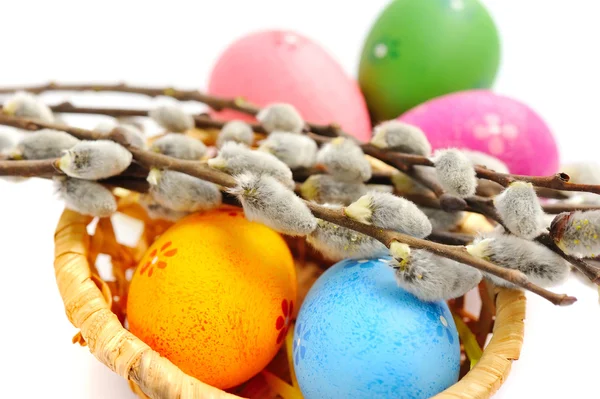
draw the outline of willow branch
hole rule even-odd
[[[531,183],[535,187],[564,191],[576,191],[600,194],[600,185],[583,184],[569,183],[570,177],[565,173],[559,173],[549,176],[531,176],[499,173],[481,166],[475,166],[477,177],[495,182],[505,187],[516,181],[522,181]],[[394,152],[391,158],[409,165],[435,166],[429,158],[416,155],[406,154]]]
[[[168,96],[181,101],[195,101],[203,103],[216,110],[231,109],[251,115],[255,115],[260,111],[260,107],[252,104],[241,98],[224,98],[208,94],[195,90],[181,90],[170,87],[141,87],[123,83],[115,84],[62,84],[52,82],[36,86],[18,86],[7,88],[0,88],[0,94],[12,93],[18,91],[25,91],[37,94],[49,91],[69,91],[82,92],[86,91],[99,92],[114,92],[138,94],[152,97],[163,96]],[[495,172],[483,167],[477,166],[476,171],[478,177],[494,181],[506,187],[514,181],[522,181],[531,182],[534,186],[564,191],[582,191],[600,194],[600,185],[577,184],[569,183],[568,175],[561,173],[551,176],[541,177],[505,174]],[[405,165],[414,165],[433,166],[432,161],[425,157],[394,152],[387,156],[388,161],[382,159],[385,163],[392,162]],[[318,135],[332,137],[342,136],[347,137],[352,137],[342,130],[339,125],[333,123],[326,125],[307,122],[307,128]],[[366,153],[372,151],[370,144],[364,144]]]
[[[468,234],[460,233],[445,231],[433,231],[427,238],[428,240],[439,243],[444,244],[455,246],[461,246],[466,245],[470,243],[474,240],[474,236]]]
[[[53,175],[62,174],[57,166],[57,159],[53,159],[51,160],[36,160],[26,161],[4,160],[0,161],[0,176],[9,176],[32,177],[55,176]]]
[[[181,90],[170,87],[143,87],[125,84],[126,83],[112,84],[62,84],[51,82],[47,84],[35,86],[17,86],[9,88],[0,88],[0,94],[12,93],[18,91],[25,91],[36,94],[49,91],[59,91],[82,92],[88,91],[97,92],[113,92],[137,94],[153,97],[166,96],[174,98],[181,101],[195,101],[203,103],[216,110],[229,109],[235,110],[247,114],[254,115],[261,109],[240,98],[230,99],[206,94],[196,90]]]
[[[193,176],[197,176],[225,187],[230,187],[235,183],[232,177],[214,170],[207,165],[194,161],[185,161],[131,147],[129,147],[137,163],[148,170],[152,166],[176,170]],[[47,128],[65,131],[80,139],[93,140],[110,138],[127,146],[126,141],[118,128],[111,133],[112,137],[107,137],[105,134],[56,123],[46,123],[0,114],[0,124],[7,125],[33,131]],[[0,168],[0,174],[19,176],[34,176],[60,173],[53,164],[42,161],[26,161],[33,162],[34,167],[40,168],[40,170],[33,170],[26,164],[18,164],[22,161],[4,161],[4,173]],[[467,198],[468,210],[484,214],[497,222],[502,223],[494,207],[490,204],[488,199]],[[565,258],[587,276],[591,276],[595,269],[584,261],[576,258]],[[549,248],[561,255],[555,245]],[[591,281],[599,281],[596,277]]]
[[[437,255],[451,259],[476,268],[480,270],[497,276],[537,294],[557,305],[570,305],[575,302],[576,298],[561,294],[557,294],[540,287],[528,281],[527,277],[517,270],[502,268],[482,259],[471,256],[464,247],[441,244],[421,239],[358,222],[345,216],[343,210],[330,209],[311,202],[306,202],[309,208],[316,217],[370,236],[385,244],[388,248],[395,241],[407,244],[413,248],[427,250]]]
[[[139,170],[139,166],[148,169],[154,166],[172,169],[208,180],[225,187],[230,187],[235,184],[234,180],[228,175],[219,172],[202,163],[191,161],[178,160],[163,155],[129,147],[138,165],[131,168],[137,168],[139,173],[144,174],[143,169]],[[47,128],[65,131],[78,138],[86,140],[107,139],[105,134],[56,123],[44,123],[17,117],[0,114],[0,124],[7,125],[33,131]],[[34,167],[41,168],[40,170],[33,170],[26,164],[19,164],[20,161],[4,161],[4,173],[0,168],[0,174],[6,175],[33,176],[46,174],[60,174],[52,162],[42,161],[26,161],[33,162]],[[497,222],[502,223],[494,208],[487,199],[467,198],[468,210],[484,214]],[[577,258],[569,259],[565,258],[587,276],[591,276],[595,269],[583,261]],[[117,127],[113,132],[111,138],[125,145],[128,145]],[[548,247],[556,252],[557,247]],[[598,281],[596,277],[591,281]]]
[[[563,294],[557,294],[540,287],[530,282],[525,275],[518,271],[500,267],[482,259],[471,256],[464,247],[459,247],[441,244],[417,238],[358,222],[345,216],[342,210],[333,210],[312,202],[304,201],[314,216],[330,222],[368,235],[382,242],[389,248],[392,242],[396,241],[404,243],[414,248],[427,250],[441,256],[449,258],[492,274],[539,295],[556,305],[569,305],[575,302],[576,298]],[[226,188],[231,188],[237,186],[234,178],[223,172],[211,168],[207,165],[196,161],[186,161],[147,151],[128,145],[120,129],[116,128],[109,134],[108,138],[127,146],[135,161],[147,169],[154,167],[161,168],[166,168],[177,171],[212,182]],[[6,124],[29,130],[38,130],[44,128],[63,130],[82,139],[98,139],[98,133],[88,130],[70,127],[62,124],[46,123],[14,117],[0,115],[0,124]],[[102,138],[107,139],[104,134]]]
[[[600,209],[600,205],[592,204],[577,204],[558,202],[559,203],[547,204],[542,205],[543,208],[546,214],[559,214],[563,212],[583,211],[598,210]]]
[[[545,177],[534,177],[530,176],[501,174],[482,167],[476,167],[478,177],[483,179],[478,186],[478,195],[487,196],[492,196],[498,193],[500,189],[517,180],[528,181],[536,186],[536,190],[541,197],[561,199],[568,198],[562,191],[587,191],[591,187],[593,191],[597,186],[568,183],[568,178],[565,174],[561,174]],[[365,153],[386,163],[407,174],[416,181],[433,191],[438,197],[444,194],[443,189],[436,181],[420,175],[411,167],[415,165],[434,166],[427,158],[406,154],[383,151],[369,144],[361,144],[362,148]],[[76,106],[69,102],[64,102],[50,107],[53,112],[62,113],[88,114],[118,117],[130,117],[134,116],[147,117],[149,111],[145,109],[134,109],[87,107]],[[329,141],[329,137],[337,135],[348,136],[337,125],[311,125],[317,127],[311,137],[321,143]],[[591,210],[600,209],[600,206],[590,205],[550,204],[544,207],[546,213],[554,214],[574,210]],[[214,119],[205,114],[194,115],[197,128],[221,128],[228,122]],[[371,184],[389,184],[389,180],[384,176],[375,175]],[[250,123],[253,130],[260,133],[266,132],[260,123]],[[38,87],[53,87],[51,84]],[[305,179],[304,174],[300,173],[301,179]],[[568,184],[569,190],[565,188],[564,184]],[[7,92],[0,88],[0,93]],[[564,182],[559,184],[558,180]]]

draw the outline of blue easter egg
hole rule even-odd
[[[457,331],[451,314],[445,302],[424,302],[397,286],[393,269],[388,266],[389,257],[380,259],[358,260],[348,259],[338,263],[325,272],[315,283],[305,299],[297,318],[294,334],[293,352],[295,371],[304,399],[349,398],[409,398],[414,399],[431,397],[452,385],[458,380],[460,364],[460,345]]]

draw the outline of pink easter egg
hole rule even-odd
[[[350,78],[336,61],[321,47],[309,39],[294,32],[273,30],[252,33],[239,39],[230,45],[219,58],[210,76],[208,90],[210,94],[228,97],[241,96],[253,103],[262,106],[275,102],[286,102],[295,106],[306,121],[321,124],[338,123],[345,131],[366,142],[370,138],[371,132],[370,119],[364,98],[356,81]],[[242,118],[247,121],[254,119],[234,111],[226,110],[212,113],[216,117],[222,119]]]
[[[554,136],[547,125],[535,111],[519,101],[484,90],[471,90],[449,94],[432,99],[406,112],[397,119],[420,127],[428,137],[434,149],[451,147],[472,149],[492,155],[506,163],[512,174],[547,175],[556,173],[559,166],[559,155]]]

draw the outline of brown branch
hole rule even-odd
[[[547,204],[542,205],[543,208],[546,214],[558,214],[564,212],[583,211],[596,210],[600,210],[600,205],[590,204],[577,204],[558,202],[559,203]]]
[[[456,246],[466,245],[472,242],[475,237],[469,234],[451,232],[447,231],[433,231],[427,238],[428,240],[439,243],[444,244]]]
[[[417,173],[413,168],[399,161],[399,159],[403,159],[414,165],[418,162],[428,163],[415,156],[383,151],[369,144],[362,144],[363,151],[367,154],[401,170],[415,180],[431,190],[439,197],[445,193],[437,181]],[[534,181],[548,181],[549,177],[537,178],[527,176],[498,174],[482,167],[478,175],[485,175],[478,185],[478,196],[492,196],[498,193],[506,185],[515,180]],[[69,102],[64,102],[50,107],[53,112],[64,113],[103,115],[117,117],[128,117],[133,116],[148,117],[148,110],[142,109],[104,108],[76,106]],[[579,210],[593,210],[600,209],[600,206],[584,204],[579,205],[560,203],[543,205],[545,212],[551,214]],[[204,128],[221,128],[228,122],[214,119],[206,114],[194,115],[197,127]],[[322,143],[330,140],[322,135],[331,135],[335,132],[342,132],[334,125],[316,125],[320,127],[310,136]],[[537,188],[538,195],[542,197],[564,199],[569,197],[555,189],[543,186]],[[382,174],[374,174],[368,184],[390,184],[389,176]],[[295,171],[295,180],[302,181],[312,175],[323,171],[311,170]],[[262,133],[266,133],[262,125],[255,123],[251,123],[253,130]],[[551,180],[557,178],[552,175]],[[523,177],[517,180],[516,176]]]
[[[306,202],[309,208],[316,217],[370,236],[383,243],[388,247],[395,241],[407,244],[413,248],[427,250],[437,255],[451,259],[476,268],[480,270],[497,276],[537,294],[557,305],[570,305],[575,302],[576,298],[561,294],[556,294],[530,282],[525,275],[516,270],[503,268],[482,259],[471,256],[464,247],[441,244],[421,239],[358,222],[345,216],[343,210],[330,209],[311,202]]]
[[[26,161],[16,160],[6,160],[0,161],[0,176],[38,177],[53,176],[63,174],[57,166],[57,159],[52,159],[48,160],[30,160]]]
[[[304,182],[311,176],[319,174],[325,174],[326,172],[320,168],[313,168],[305,169],[305,168],[293,170],[293,177],[296,182]],[[390,173],[384,172],[378,172],[374,171],[371,177],[365,184],[391,185],[391,177]]]
[[[260,107],[253,105],[241,98],[223,98],[211,95],[195,90],[180,90],[169,87],[144,87],[129,85],[124,83],[114,84],[62,84],[51,82],[47,84],[35,86],[23,86],[7,88],[0,88],[0,94],[12,93],[18,91],[26,91],[37,94],[48,91],[73,91],[114,92],[138,94],[154,97],[161,96],[168,96],[181,101],[195,101],[203,103],[216,110],[231,109],[251,115],[255,115],[260,111]],[[531,182],[533,186],[565,191],[582,191],[600,194],[600,185],[592,185],[568,183],[569,177],[564,173],[543,177],[503,174],[492,171],[484,167],[476,166],[477,177],[497,182],[505,187],[516,180]],[[432,162],[427,157],[393,152],[389,152],[382,161],[392,165],[397,163],[399,170],[405,170],[408,165],[434,166]],[[322,136],[335,137],[340,136],[353,137],[341,129],[337,124],[333,123],[326,125],[316,124],[307,122],[307,129]],[[369,154],[375,151],[374,147],[365,143],[363,150]],[[404,165],[404,169],[400,169],[400,165]]]
[[[64,176],[64,174],[57,166],[58,159],[49,159],[45,160],[14,160],[0,161],[0,176],[38,177],[39,178],[49,179],[55,176]],[[112,177],[98,181],[99,183],[108,185],[114,187],[118,187],[127,189],[133,191],[144,193],[149,190],[149,185],[145,178],[135,177],[128,174],[128,170],[136,170],[139,166],[132,164],[132,167],[125,171],[122,175]]]
[[[563,294],[557,294],[531,283],[524,274],[518,271],[500,267],[484,260],[471,256],[464,247],[459,247],[441,244],[417,238],[358,222],[345,216],[342,210],[334,210],[308,201],[304,201],[315,216],[330,222],[368,235],[380,241],[389,247],[393,241],[402,242],[414,248],[427,250],[444,257],[458,261],[497,276],[539,295],[557,305],[569,305],[575,302],[576,298]],[[211,168],[205,164],[195,161],[184,161],[133,147],[128,145],[120,129],[116,128],[109,134],[108,138],[127,146],[136,161],[142,166],[148,169],[153,167],[166,168],[188,174],[214,183],[226,187],[235,187],[236,183],[234,178],[227,174]],[[44,128],[62,130],[83,139],[96,139],[99,135],[95,132],[59,124],[38,122],[21,118],[0,115],[0,124],[5,124],[31,130],[38,130]],[[102,138],[107,138],[104,134]]]
[[[180,90],[169,87],[143,87],[128,85],[124,83],[114,84],[60,84],[52,82],[47,84],[36,86],[24,86],[0,89],[0,94],[12,93],[18,91],[25,91],[36,94],[49,91],[60,91],[83,92],[87,91],[98,92],[115,92],[137,94],[153,97],[166,96],[174,98],[181,101],[195,101],[203,103],[216,110],[230,109],[252,115],[255,115],[260,109],[244,100],[243,98],[229,99],[219,97],[206,94],[196,90]]]
[[[154,166],[176,170],[195,176],[201,176],[205,179],[227,187],[232,187],[235,183],[232,177],[216,171],[206,165],[193,161],[176,160],[166,156],[130,147],[131,151],[139,165],[148,169]],[[81,139],[89,140],[106,139],[107,135],[83,129],[77,128],[61,124],[44,123],[6,115],[0,113],[0,124],[12,126],[33,131],[48,128],[65,131]],[[60,173],[51,161],[33,161],[34,169],[29,165],[13,161],[0,161],[4,163],[4,172],[0,167],[0,175],[26,176],[55,175]],[[476,198],[471,198],[466,200],[469,206],[468,210],[484,214],[497,222],[502,223],[494,208],[489,203],[487,199],[483,201]],[[587,276],[597,283],[600,281],[596,275],[591,273],[595,270],[584,261],[560,253],[561,251],[555,246],[547,246],[564,257]],[[112,140],[127,144],[117,128],[112,134]],[[51,164],[52,170],[49,169]]]

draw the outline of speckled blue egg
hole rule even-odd
[[[457,331],[448,307],[444,302],[424,302],[398,287],[395,281],[393,269],[388,266],[389,258],[363,260],[345,260],[334,265],[317,280],[307,295],[297,318],[294,334],[293,352],[295,371],[304,399],[349,398],[380,398],[413,399],[428,398],[446,389],[458,380],[460,361],[460,346]]]

